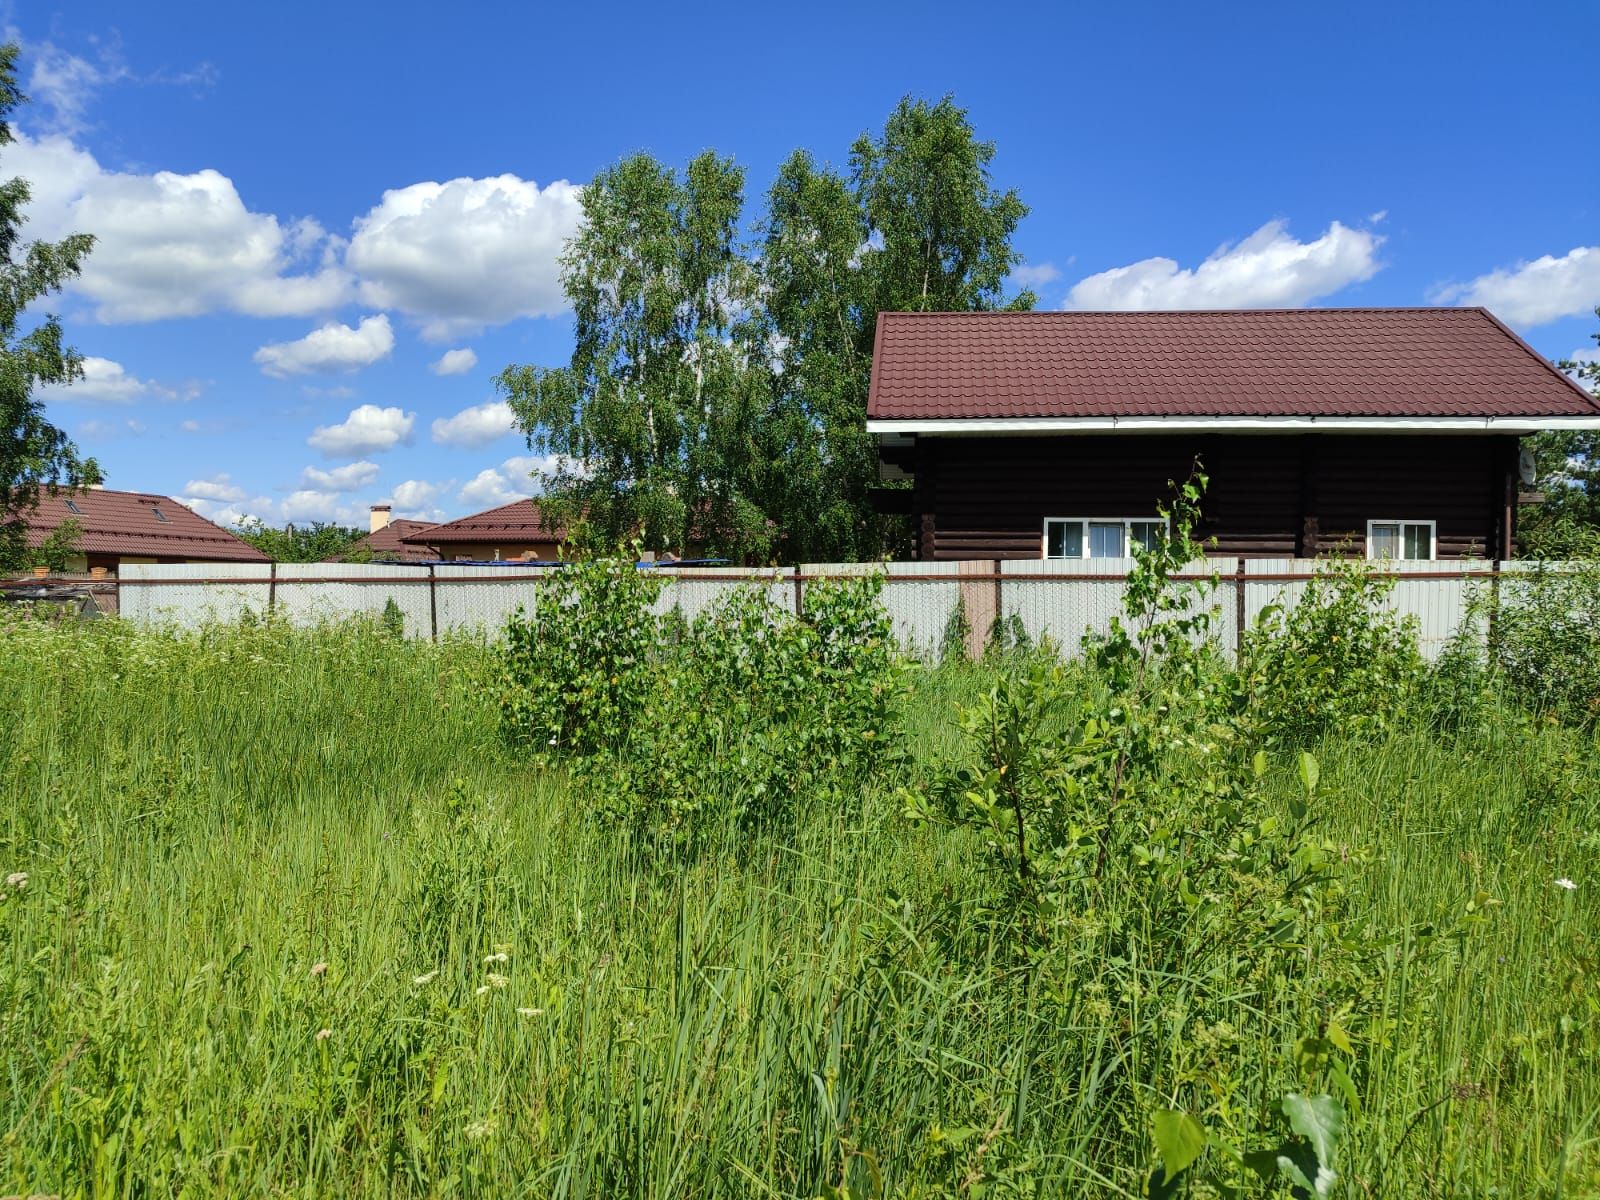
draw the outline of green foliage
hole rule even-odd
[[[508,367],[496,379],[537,453],[557,455],[563,465],[545,478],[543,504],[554,522],[574,528],[580,516],[601,545],[637,537],[650,549],[764,559],[773,535],[753,493],[752,432],[766,401],[766,349],[748,314],[755,302],[755,276],[740,241],[744,170],[708,151],[693,159],[681,177],[642,152],[598,173],[583,190],[584,223],[562,255],[562,282],[575,313],[576,347],[566,368]]]
[[[586,755],[625,743],[649,693],[661,639],[660,624],[652,610],[661,582],[658,576],[636,568],[631,559],[596,559],[563,567],[539,580],[533,614],[516,613],[506,624],[503,668],[498,686],[501,731],[510,743],[546,754]]]
[[[627,735],[611,755],[579,764],[576,775],[590,791],[598,816],[652,850],[691,848],[730,826],[742,833],[792,831],[803,802],[829,810],[851,806],[872,776],[899,763],[900,660],[880,598],[881,576],[811,585],[800,617],[776,605],[762,587],[747,587],[696,619],[673,645],[658,654],[658,672]]]
[[[848,178],[799,150],[783,163],[768,196],[759,249],[744,244],[744,169],[707,151],[680,173],[640,153],[598,174],[584,190],[585,224],[563,256],[563,284],[576,312],[576,348],[567,367],[512,366],[496,378],[536,452],[556,455],[562,464],[543,481],[550,513],[570,526],[583,515],[602,544],[638,535],[652,548],[688,549],[751,561],[868,560],[904,534],[872,510],[869,492],[877,483],[877,449],[863,422],[878,312],[889,310],[968,310],[1032,306],[1031,292],[1007,299],[1003,285],[1019,258],[1010,241],[1026,209],[1014,191],[999,192],[989,180],[994,145],[978,140],[964,111],[948,97],[935,104],[903,99],[876,138],[863,134],[852,147]]]
[[[1592,556],[1595,538],[1600,535],[1600,433],[1590,430],[1545,432],[1527,440],[1534,455],[1538,489],[1545,495],[1541,504],[1524,508],[1519,515],[1519,540],[1526,554],[1541,559],[1563,559]],[[1600,359],[1559,363],[1594,393],[1600,396]],[[1593,338],[1600,343],[1600,332]]]
[[[1591,733],[1500,707],[1466,737],[1414,723],[1352,735],[1334,726],[1312,752],[1265,742],[1238,678],[1182,628],[1208,601],[1203,580],[1182,600],[1172,554],[1147,563],[1142,601],[1101,660],[1059,663],[1043,652],[927,667],[898,662],[870,579],[809,592],[804,620],[754,593],[663,632],[623,743],[537,755],[497,734],[503,644],[394,638],[379,619],[300,630],[273,620],[180,633],[0,620],[0,1011],[0,1191],[25,1195],[434,1195],[970,1197],[1137,1196],[1582,1196],[1600,1189],[1600,1157],[1583,1130],[1600,1103],[1599,934],[1584,866],[1600,848],[1600,768]],[[649,850],[697,843],[703,853],[643,854],[628,811],[610,817],[612,767],[650,803],[700,804]]]
[[[371,561],[371,553],[364,547],[351,548],[367,534],[363,530],[316,521],[305,524],[288,523],[282,528],[268,526],[257,517],[247,517],[231,530],[238,537],[278,562],[322,562],[339,555],[343,561]]]
[[[68,570],[71,560],[77,555],[82,536],[82,525],[75,519],[69,517],[60,522],[54,530],[42,540],[38,546],[30,548],[26,553],[27,565],[46,567],[50,572],[59,574]]]
[[[95,239],[76,233],[54,243],[20,240],[31,191],[27,181],[17,176],[0,183],[0,568],[23,560],[27,515],[36,509],[39,492],[86,486],[101,481],[100,469],[93,459],[81,459],[67,435],[47,420],[43,402],[34,396],[38,386],[70,384],[82,377],[82,357],[64,343],[61,323],[55,315],[46,315],[25,332],[19,332],[19,321],[78,275]],[[14,142],[10,119],[25,99],[17,84],[18,45],[13,42],[0,46],[0,149]]]
[[[1383,607],[1396,582],[1361,561],[1331,561],[1322,566],[1293,606],[1274,604],[1262,610],[1243,647],[1245,682],[1254,719],[1269,738],[1293,746],[1309,745],[1335,728],[1358,736],[1401,726],[1418,700],[1425,676],[1414,618],[1404,618]]]
[[[1600,558],[1592,557],[1559,564],[1539,563],[1523,573],[1501,577],[1492,641],[1496,664],[1518,701],[1535,712],[1547,713],[1586,727],[1600,722]],[[1597,549],[1592,536],[1586,544],[1592,550]]]
[[[967,643],[971,627],[966,608],[964,593],[958,590],[956,602],[952,607],[941,634],[939,649],[940,661],[965,661],[969,654]]]

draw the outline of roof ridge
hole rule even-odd
[[[1221,308],[1152,309],[913,310],[880,310],[878,318],[975,317],[992,318],[1100,316],[1192,316],[1219,315],[1240,316],[1253,314],[1282,315],[1290,314],[1305,315],[1391,313],[1467,314],[1488,311],[1480,306],[1423,305],[1400,306],[1325,306]]]

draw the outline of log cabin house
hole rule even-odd
[[[1329,553],[1412,559],[1513,557],[1523,436],[1549,429],[1600,428],[1600,404],[1481,307],[1254,311],[887,313],[879,315],[866,429],[878,438],[881,477],[910,484],[879,491],[884,510],[910,514],[917,557],[924,560],[1123,557],[1160,531],[1157,509],[1198,458],[1209,478],[1200,531],[1221,555],[1308,558]]]

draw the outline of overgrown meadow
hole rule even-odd
[[[495,644],[404,641],[378,622],[297,631],[274,623],[170,634],[16,619],[0,631],[0,1192],[70,1196],[475,1195],[714,1197],[1306,1196],[1571,1197],[1600,1194],[1600,769],[1583,644],[1570,598],[1502,617],[1490,657],[1464,646],[1429,668],[1362,572],[1336,572],[1294,613],[1269,613],[1237,669],[1208,650],[1202,608],[1166,577],[1187,552],[1176,542],[1141,562],[1125,622],[1082,663],[1019,644],[978,663],[907,664],[894,653],[871,580],[814,590],[803,621],[747,596],[698,621],[650,618],[648,578],[598,564],[558,577],[537,613]],[[1529,667],[1543,645],[1573,661]]]

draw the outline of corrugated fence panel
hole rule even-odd
[[[1090,559],[1086,560],[1007,560],[1001,563],[1001,617],[1008,621],[1015,615],[1034,642],[1048,635],[1068,658],[1081,653],[1085,636],[1108,634],[1112,617],[1122,614],[1127,573],[1134,567],[1133,559]],[[1226,652],[1234,652],[1237,590],[1233,581],[1224,578],[1215,585],[1195,589],[1190,596],[1189,612],[1211,610],[1210,634]],[[1197,563],[1178,575],[1179,579],[1207,583],[1214,574],[1233,573],[1237,559],[1210,559],[1203,568]]]
[[[665,614],[676,608],[688,622],[709,610],[741,587],[764,588],[771,603],[790,611],[794,609],[794,569],[755,570],[744,567],[694,567],[682,570],[663,569],[659,572],[666,581],[655,604],[655,612]]]
[[[1437,658],[1466,621],[1473,595],[1490,586],[1491,564],[1459,560],[1423,562],[1408,561],[1385,563],[1383,569],[1399,577],[1384,607],[1417,620],[1419,646],[1426,658]],[[1246,622],[1252,628],[1267,605],[1292,606],[1299,603],[1308,587],[1308,581],[1266,579],[1251,579],[1246,586]],[[1312,575],[1329,566],[1325,561],[1310,559],[1261,559],[1246,561],[1247,576]]]
[[[430,637],[432,629],[427,566],[371,563],[283,563],[277,569],[276,602],[279,613],[295,624],[307,625],[342,619],[354,615],[381,616],[392,599],[402,615],[404,632],[410,636]]]
[[[192,629],[210,622],[235,622],[247,612],[262,615],[267,609],[271,588],[268,580],[271,569],[270,564],[244,563],[213,563],[205,564],[123,564],[119,569],[119,614],[140,625],[173,625]],[[188,583],[184,580],[236,580],[257,582]]]
[[[544,569],[522,565],[506,568],[449,564],[435,564],[438,632],[475,632],[493,636],[499,633],[509,616],[520,607],[529,615],[535,611],[538,579]]]

